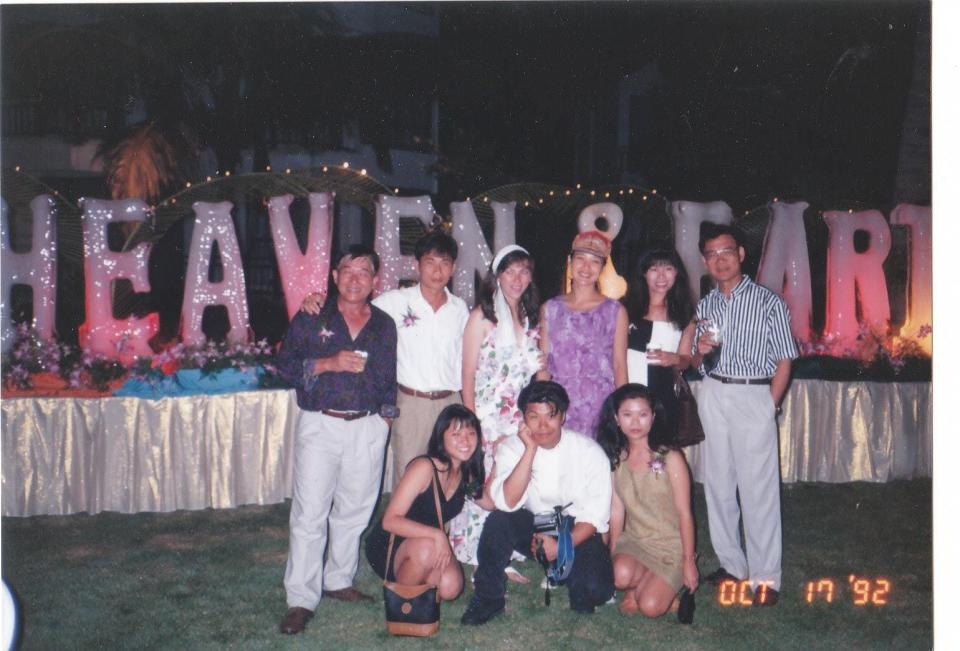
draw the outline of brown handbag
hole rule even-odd
[[[688,383],[680,370],[674,368],[674,392],[677,398],[675,437],[673,443],[678,447],[685,447],[698,444],[704,440],[705,436],[698,412],[696,400]]]
[[[393,635],[404,636],[427,637],[436,633],[439,627],[440,615],[440,599],[437,586],[430,584],[406,585],[384,579],[383,590],[387,632]],[[435,466],[432,482],[439,528],[443,531],[443,524]],[[384,574],[389,576],[395,535],[391,533],[388,548]]]

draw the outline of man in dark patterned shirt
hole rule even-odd
[[[740,268],[745,256],[738,229],[707,223],[702,226],[699,246],[707,268],[717,287],[699,301],[696,311],[695,359],[705,377],[698,398],[698,410],[704,427],[703,470],[710,537],[721,567],[705,579],[717,585],[726,580],[748,580],[754,592],[753,606],[773,606],[778,602],[781,580],[780,470],[776,416],[790,380],[791,360],[799,355],[790,328],[790,318],[786,304],[776,293],[752,281]],[[746,553],[740,547],[739,524],[742,515]]]
[[[301,633],[322,596],[353,602],[373,600],[352,586],[359,559],[359,540],[377,500],[390,420],[396,416],[396,365],[397,333],[393,318],[368,302],[379,270],[379,256],[367,246],[350,246],[335,266],[333,280],[336,287],[317,316],[299,312],[291,321],[277,360],[281,375],[295,387],[300,414],[295,441],[289,552],[284,580],[288,609],[279,627],[284,634]]]

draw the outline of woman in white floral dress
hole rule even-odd
[[[486,477],[492,477],[494,449],[499,441],[516,434],[522,417],[515,403],[518,394],[542,366],[542,356],[538,349],[537,321],[539,310],[538,292],[532,280],[533,260],[526,250],[516,245],[509,245],[498,252],[487,276],[481,285],[478,303],[469,316],[464,334],[463,353],[463,404],[476,413],[481,423]],[[486,489],[482,499],[467,502],[463,510],[450,522],[450,539],[455,555],[461,562],[477,565],[477,546],[483,524],[494,504]]]

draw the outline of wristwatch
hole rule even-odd
[[[382,404],[379,411],[379,415],[385,419],[389,418],[391,419],[399,417],[400,412],[399,408],[395,405],[389,404]]]

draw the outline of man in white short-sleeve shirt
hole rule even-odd
[[[397,351],[398,415],[391,430],[391,447],[393,451],[393,488],[397,486],[407,464],[415,457],[426,453],[428,439],[439,413],[449,404],[460,403],[463,334],[468,315],[468,308],[463,300],[448,291],[447,286],[454,272],[458,249],[455,239],[441,231],[431,231],[416,241],[414,253],[418,263],[419,284],[386,292],[374,299],[373,304],[388,313],[395,321],[398,337]]]
[[[532,556],[539,544],[550,562],[557,558],[557,538],[548,534],[533,533],[534,514],[552,511],[557,506],[565,507],[563,514],[573,518],[572,538],[575,549],[573,568],[566,580],[572,610],[590,614],[613,595],[614,589],[610,556],[601,536],[608,531],[612,488],[609,460],[595,441],[574,431],[561,428],[570,402],[566,391],[556,382],[536,381],[525,387],[518,397],[518,406],[524,417],[516,437],[510,437],[499,445],[495,454],[495,472],[489,488],[497,509],[485,521],[478,548],[478,567],[474,575],[475,593],[461,621],[468,625],[479,625],[502,613],[505,605],[506,579],[504,572],[513,551]]]

